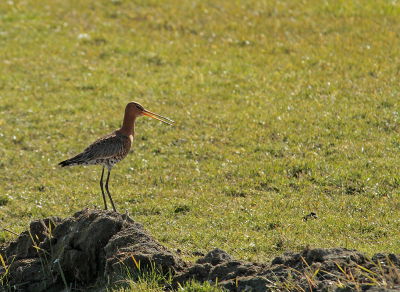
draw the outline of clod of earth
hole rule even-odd
[[[3,287],[7,292],[10,287],[14,291],[60,291],[65,287],[64,278],[68,285],[87,291],[119,278],[125,269],[136,269],[139,262],[141,267],[152,266],[158,267],[164,273],[172,273],[172,288],[176,288],[193,279],[200,282],[209,281],[215,283],[216,278],[220,286],[231,291],[282,291],[286,290],[323,291],[387,291],[400,289],[400,255],[376,253],[370,260],[364,253],[343,248],[317,249],[306,249],[299,253],[287,252],[276,258],[270,263],[252,263],[236,259],[221,249],[215,249],[193,263],[185,262],[176,254],[162,246],[141,224],[137,223],[126,214],[122,215],[114,212],[99,210],[83,210],[67,218],[52,217],[33,221],[29,229],[21,234],[16,241],[8,242],[0,246],[0,253],[7,265],[0,268],[0,278],[3,278]]]

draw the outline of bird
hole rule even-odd
[[[80,165],[102,165],[103,167],[100,181],[100,185],[105,206],[105,210],[107,210],[107,204],[103,186],[103,181],[104,171],[107,166],[108,169],[108,173],[105,185],[106,190],[114,211],[117,212],[108,187],[111,170],[115,164],[121,161],[126,157],[130,150],[132,145],[135,132],[135,119],[144,115],[170,125],[175,122],[163,116],[151,112],[147,110],[139,103],[134,101],[128,103],[125,109],[125,112],[122,127],[100,138],[87,147],[84,151],[69,159],[63,161],[58,164],[62,167]]]

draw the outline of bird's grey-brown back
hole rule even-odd
[[[120,130],[117,130],[104,136],[94,142],[82,152],[75,156],[70,159],[64,161],[59,164],[62,166],[87,165],[103,165],[112,166],[125,158],[129,152],[131,148],[132,144],[132,139],[128,136],[120,132]]]

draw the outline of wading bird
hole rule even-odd
[[[171,125],[174,121],[146,110],[143,106],[136,102],[131,102],[126,105],[123,123],[121,128],[98,139],[83,151],[74,157],[59,163],[62,167],[78,165],[103,165],[102,176],[101,174],[100,184],[106,211],[107,207],[106,199],[103,187],[103,180],[104,170],[107,165],[108,168],[108,173],[105,187],[113,208],[116,213],[115,206],[108,188],[109,179],[111,170],[114,165],[125,158],[131,148],[135,131],[134,125],[137,117],[145,115],[165,123]]]

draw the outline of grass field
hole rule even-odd
[[[240,259],[265,262],[286,250],[299,250],[308,244],[314,247],[344,246],[367,252],[400,252],[400,136],[399,92],[400,64],[400,1],[190,1],[174,0],[160,1],[90,0],[86,1],[15,0],[0,2],[0,225],[18,233],[26,229],[31,220],[48,216],[68,216],[83,208],[104,207],[99,185],[101,166],[60,168],[56,164],[78,153],[99,137],[121,126],[125,105],[130,101],[138,101],[147,109],[175,120],[175,125],[171,127],[146,117],[137,120],[135,140],[130,155],[111,172],[110,189],[119,212],[126,210],[168,248],[181,249],[185,260],[195,260],[194,252],[206,252],[218,246]],[[303,221],[302,216],[315,211],[319,219]],[[1,231],[0,241],[14,239],[12,234]]]

